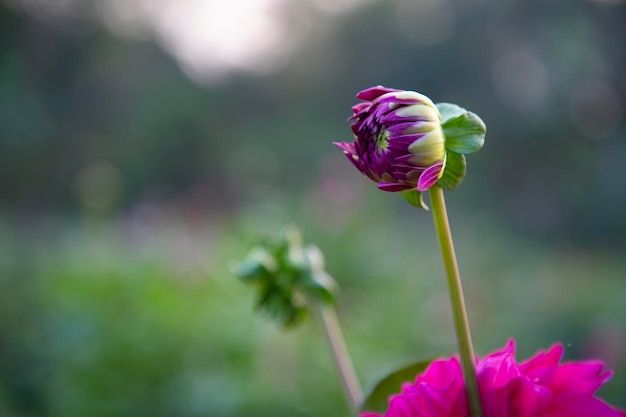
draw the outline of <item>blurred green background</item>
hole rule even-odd
[[[276,233],[286,224],[299,224],[306,239],[325,251],[329,271],[342,286],[338,309],[357,370],[366,386],[387,369],[409,358],[451,354],[455,347],[440,259],[429,214],[412,209],[400,197],[380,192],[349,165],[331,141],[351,140],[347,119],[357,91],[376,84],[421,91],[437,101],[452,101],[481,115],[489,127],[485,149],[471,157],[464,185],[447,196],[478,354],[486,354],[515,336],[522,359],[561,340],[569,359],[599,357],[617,372],[600,394],[608,401],[626,408],[626,122],[626,5],[623,1],[423,0],[238,0],[181,0],[174,2],[143,0],[5,0],[0,7],[0,417],[154,416],[314,416],[349,415],[331,361],[315,321],[285,333],[254,311],[254,294],[228,271],[260,236]]]

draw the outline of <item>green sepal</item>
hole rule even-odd
[[[414,189],[407,190],[405,191],[401,191],[400,193],[405,199],[409,204],[427,211],[429,210],[428,206],[424,203],[423,198],[423,193],[418,191],[415,187]]]
[[[449,151],[461,154],[468,154],[476,152],[481,149],[484,143],[486,132],[486,125],[479,116],[456,105],[449,103],[437,103],[437,107],[442,117],[442,126],[445,138],[445,147]]]
[[[459,116],[466,112],[465,109],[455,104],[443,102],[441,103],[437,103],[436,106],[441,116],[442,120],[442,125],[446,123],[446,122]]]
[[[466,160],[464,155],[452,152],[447,152],[446,165],[442,177],[437,182],[437,184],[446,190],[451,190],[459,186],[462,182],[466,174]]]
[[[417,375],[423,372],[430,364],[432,360],[412,362],[388,374],[373,386],[366,394],[363,401],[359,406],[357,410],[359,414],[363,412],[375,412],[384,413],[388,407],[388,400],[389,396],[400,392],[403,383],[408,382],[415,381]]]

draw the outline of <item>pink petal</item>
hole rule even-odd
[[[534,374],[539,371],[540,373],[543,369],[557,367],[562,358],[563,354],[563,347],[560,343],[551,347],[545,354],[543,351],[539,352],[536,356],[527,361],[523,362],[520,366],[522,372],[528,375]]]
[[[356,151],[355,147],[354,142],[350,143],[342,142],[333,142],[333,144],[347,153],[356,155]]]
[[[371,101],[385,94],[390,92],[401,91],[396,89],[391,88],[387,88],[379,85],[360,91],[356,96],[357,98],[366,101]]]
[[[590,362],[567,363],[562,365],[556,370],[553,382],[551,387],[555,394],[565,392],[591,395],[597,391],[601,386],[611,378],[612,372],[603,372],[605,367],[602,362]]]
[[[601,400],[586,395],[572,394],[566,394],[554,399],[551,403],[549,409],[545,414],[545,417],[618,417],[621,412],[613,409]]]
[[[411,186],[406,184],[400,183],[389,183],[381,182],[378,184],[378,188],[383,191],[392,192],[398,192],[408,190],[414,187]]]
[[[421,415],[421,408],[417,402],[419,399],[419,395],[405,394],[396,395],[391,398],[390,405],[385,417],[412,417]]]
[[[448,360],[437,360],[432,362],[424,373],[417,378],[416,383],[426,383],[438,388],[445,388],[450,386],[454,381],[462,385],[463,383],[462,369],[459,360],[456,358],[452,358]]]
[[[506,350],[496,355],[491,355],[482,360],[477,367],[477,372],[480,384],[486,388],[490,389],[505,385],[514,379],[520,377],[522,374],[514,358],[508,350]]]
[[[369,103],[358,103],[352,107],[352,110],[354,115],[347,120],[351,120],[357,117],[362,112],[367,110],[372,105]]]
[[[520,368],[525,376],[539,385],[547,387],[552,387],[553,381],[558,369],[559,363],[563,355],[563,348],[561,344],[553,346],[547,353],[540,352],[533,358],[521,364]]]
[[[418,191],[422,192],[427,190],[435,184],[439,178],[439,174],[442,168],[442,163],[440,162],[431,166],[424,171],[420,177],[418,181],[418,185],[417,187]]]

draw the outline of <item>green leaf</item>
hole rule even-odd
[[[465,112],[455,117],[449,119],[442,125],[445,138],[445,145],[447,150],[457,153],[464,154],[468,154],[476,152],[481,149],[484,143],[486,132],[486,127],[483,121],[475,114],[466,110]]]
[[[338,286],[332,277],[324,271],[314,271],[305,279],[303,279],[301,284],[304,292],[313,299],[327,303],[332,304],[335,300],[336,293],[338,292]]]
[[[445,124],[449,120],[457,117],[468,111],[463,108],[455,104],[449,103],[443,103],[437,103],[436,106],[442,118],[442,124]]]
[[[430,209],[426,205],[423,200],[423,193],[418,191],[417,192],[417,188],[409,190],[399,192],[406,200],[410,204],[414,206],[428,211]]]
[[[447,152],[446,163],[442,177],[436,183],[446,190],[451,190],[459,186],[462,182],[466,173],[466,160],[464,155],[452,152]]]
[[[339,288],[336,282],[325,270],[324,257],[320,249],[314,245],[308,245],[303,252],[308,268],[300,272],[300,284],[304,292],[312,299],[328,303],[333,303]]]
[[[250,281],[260,279],[270,273],[277,269],[277,264],[275,258],[264,248],[260,247],[256,247],[247,255],[245,259],[233,266],[233,273],[241,279]]]
[[[414,381],[417,375],[423,372],[430,364],[432,360],[413,362],[392,372],[378,382],[366,395],[358,410],[360,412],[385,412],[388,407],[388,397],[401,391],[402,383]]]

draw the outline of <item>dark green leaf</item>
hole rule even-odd
[[[445,145],[447,150],[462,154],[467,154],[476,152],[481,149],[484,143],[486,132],[486,127],[483,121],[476,114],[466,111],[465,112],[453,118],[448,119],[443,125],[443,129],[445,137]]]
[[[378,382],[366,395],[358,410],[361,412],[383,412],[387,410],[389,396],[401,392],[401,385],[405,382],[410,382],[415,380],[416,376],[424,371],[428,367],[432,360],[413,362],[392,372]]]
[[[452,152],[447,152],[446,163],[443,175],[437,182],[437,184],[446,190],[450,190],[459,186],[462,182],[466,173],[466,161],[464,155]]]
[[[427,211],[430,209],[426,206],[423,200],[423,193],[418,191],[415,189],[405,191],[401,191],[400,194],[405,198],[407,202],[416,207],[423,209]]]

